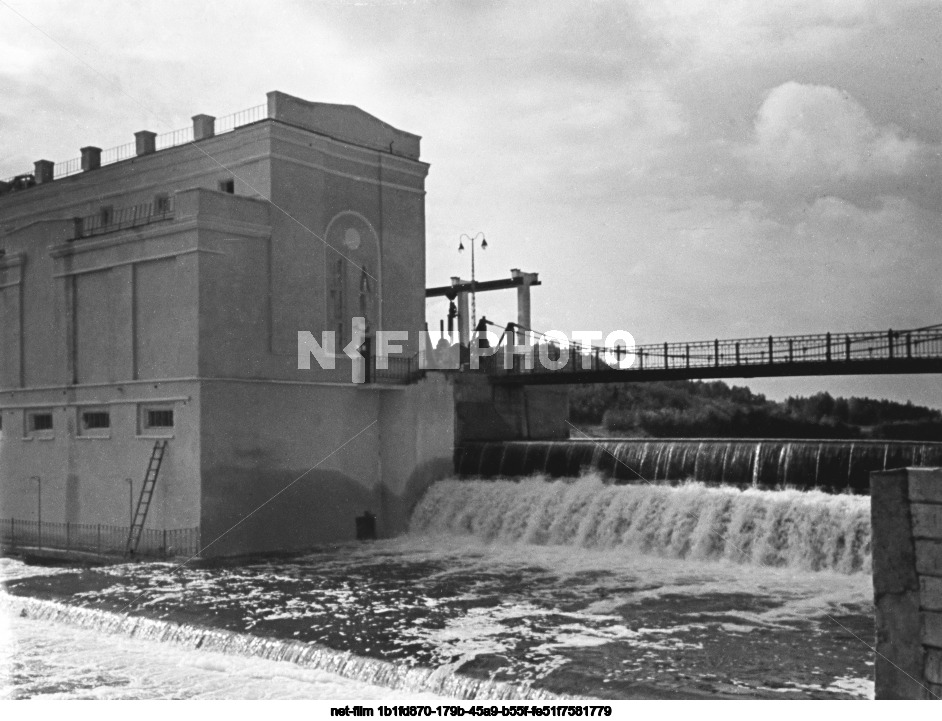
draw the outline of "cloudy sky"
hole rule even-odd
[[[85,144],[109,148],[130,141],[135,130],[166,131],[187,126],[195,113],[224,114],[260,104],[273,88],[312,100],[354,104],[402,129],[423,135],[423,158],[432,165],[427,184],[428,284],[437,285],[470,271],[470,258],[456,253],[459,234],[485,231],[490,248],[477,256],[479,278],[506,276],[511,266],[539,272],[543,283],[533,296],[536,329],[628,329],[639,342],[912,327],[942,322],[942,2],[901,0],[529,2],[338,2],[63,2],[0,0],[0,178],[27,170],[35,159],[68,160]],[[907,399],[942,407],[942,382],[935,376],[750,381],[749,386],[774,396],[820,391]],[[500,321],[514,319],[514,295],[479,296],[479,310]],[[429,304],[429,325],[436,326],[445,308]]]

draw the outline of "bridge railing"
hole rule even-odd
[[[638,346],[635,351],[636,357],[632,369],[656,368],[671,369],[750,365],[768,365],[801,362],[846,362],[911,358],[942,358],[942,332],[938,329],[927,330],[823,334],[775,337],[730,339],[684,343],[649,344]]]
[[[831,333],[789,336],[773,336],[675,343],[645,344],[634,347],[634,359],[625,370],[677,370],[750,366],[780,366],[797,363],[850,363],[865,361],[942,358],[942,327],[935,327],[900,331],[895,330],[849,333]],[[607,371],[617,368],[626,351],[616,352],[602,348],[571,343],[565,350],[546,342],[540,333],[526,328],[527,342],[522,345],[530,348],[530,359],[523,352],[506,361],[507,336],[501,337],[497,354],[480,358],[480,366],[489,373],[532,373],[590,371]],[[541,363],[538,356],[555,360],[560,357],[560,352],[566,352],[570,359],[564,364],[553,368]]]

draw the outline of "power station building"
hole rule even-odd
[[[0,187],[0,514],[5,542],[41,519],[48,541],[53,530],[71,546],[90,546],[89,533],[128,526],[155,444],[168,441],[145,524],[176,554],[202,548],[206,556],[295,549],[355,537],[355,518],[367,510],[377,516],[381,536],[403,530],[411,505],[431,481],[450,473],[459,425],[455,406],[471,393],[470,413],[487,416],[491,392],[483,378],[456,392],[455,374],[435,373],[416,383],[414,362],[425,321],[425,164],[420,159],[420,139],[351,106],[314,103],[272,91],[265,105],[225,118],[196,115],[191,130],[161,136],[138,131],[134,143],[107,151],[85,146],[80,159],[58,166],[46,160]],[[365,317],[367,336],[382,328],[410,333],[397,362],[365,383],[352,383],[351,361],[340,349],[350,340],[352,318]],[[338,333],[335,368],[299,369],[298,333],[305,330],[318,339],[328,329]]]

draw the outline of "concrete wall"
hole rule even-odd
[[[170,438],[145,528],[195,528],[199,523],[200,492],[194,470],[198,468],[200,438],[198,428],[200,409],[196,383],[185,383],[127,384],[115,389],[104,387],[78,389],[65,395],[57,391],[30,394],[27,402],[10,401],[2,410],[3,424],[0,436],[0,518],[38,519],[38,489],[33,477],[39,477],[42,490],[42,521],[128,526],[129,522],[129,477],[132,481],[133,501],[135,505],[156,438]],[[140,409],[153,404],[174,409],[174,428],[157,432],[140,427]],[[104,409],[110,414],[111,429],[86,434],[79,430],[81,412],[85,409]],[[35,410],[53,413],[54,426],[51,432],[28,434],[24,430],[26,414]]]
[[[452,476],[454,472],[453,457],[456,423],[454,378],[443,372],[430,371],[417,384],[404,387],[395,392],[381,393],[380,421],[382,428],[380,455],[380,466],[383,482],[383,502],[378,520],[380,534],[391,537],[406,531],[415,505],[431,484],[438,480]]]
[[[376,307],[371,327],[410,331],[409,354],[418,352],[418,332],[424,328],[425,238],[424,215],[424,180],[429,166],[422,163],[356,147],[327,144],[296,128],[275,124],[272,130],[273,167],[272,201],[285,212],[272,213],[273,239],[271,259],[272,290],[272,351],[296,367],[297,331],[308,330],[319,339],[322,331],[334,329],[328,310],[332,265],[340,260],[347,279],[347,319],[355,315],[362,266],[367,265],[370,292]],[[361,244],[354,248],[345,243],[347,230],[355,230]],[[307,372],[305,380],[336,380],[335,376],[314,378]]]
[[[871,474],[873,577],[876,612],[876,698],[881,699],[925,699],[942,697],[942,469],[911,468]]]
[[[285,123],[308,129],[340,140],[410,158],[418,159],[420,151],[420,136],[399,130],[354,106],[319,103],[304,100],[276,91],[268,93],[268,115]]]
[[[454,410],[451,385],[442,377],[433,376],[415,385],[398,387],[231,381],[204,381],[201,395],[202,425],[201,463],[202,493],[202,538],[205,545],[219,538],[203,555],[210,556],[304,549],[318,544],[355,539],[355,517],[368,510],[376,515],[380,536],[390,536],[405,530],[414,504],[431,483],[452,473]]]
[[[506,386],[492,383],[483,373],[467,372],[453,372],[456,408],[456,439],[459,443],[465,441],[536,440],[568,439],[569,434],[568,386]]]

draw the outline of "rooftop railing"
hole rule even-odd
[[[214,135],[220,135],[240,127],[266,119],[268,115],[267,103],[252,107],[216,119]],[[195,142],[193,126],[162,133],[156,137],[156,150],[159,151]],[[132,142],[104,150],[101,154],[101,166],[109,165],[136,157],[136,143]],[[82,172],[82,157],[77,157],[67,161],[55,163],[53,178],[57,180]],[[24,179],[33,177],[33,170],[0,180],[0,184],[20,185],[11,189],[17,190],[35,185],[35,180],[29,183]]]

